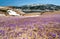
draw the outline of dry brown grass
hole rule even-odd
[[[51,12],[46,12],[42,14],[45,15],[51,15],[54,14],[52,15],[56,14],[60,14],[60,11],[55,11]]]
[[[45,12],[43,13],[39,12],[27,13],[22,16],[32,16],[41,15],[39,16],[44,15],[51,15],[60,14],[60,11],[55,11],[51,12]]]

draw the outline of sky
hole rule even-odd
[[[0,6],[19,6],[32,4],[51,4],[60,5],[60,0],[0,0]]]

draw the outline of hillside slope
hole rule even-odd
[[[11,39],[60,39],[60,15],[59,14],[57,15],[47,15],[36,17],[31,17],[25,18],[24,16],[24,18],[16,16],[17,17],[11,17],[13,16],[7,17],[0,17],[0,39],[8,39],[6,38]]]

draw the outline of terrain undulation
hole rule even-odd
[[[0,19],[0,39],[60,39],[60,15],[58,14],[54,15],[43,15],[36,17],[27,17],[13,16],[1,16]]]

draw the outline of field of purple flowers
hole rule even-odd
[[[0,17],[0,39],[60,39],[60,15],[55,15],[53,16],[45,16],[41,17],[43,16],[39,17],[41,16],[37,17],[26,17],[28,18],[24,17],[23,18],[21,17],[12,17],[14,16],[8,17]]]

